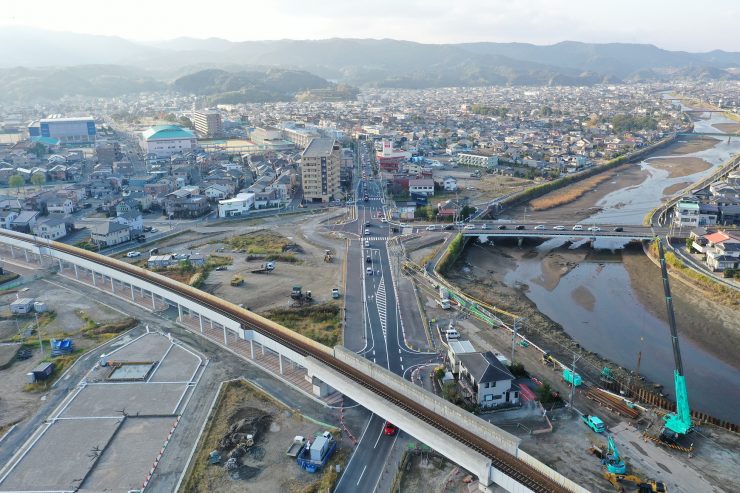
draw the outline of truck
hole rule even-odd
[[[322,435],[315,438],[313,442],[307,442],[306,446],[302,448],[296,459],[299,466],[308,472],[314,473],[320,470],[324,467],[336,448],[336,442],[330,432],[326,431]]]
[[[306,438],[302,436],[296,436],[285,454],[293,458],[297,457],[306,445]]]
[[[567,368],[563,370],[562,379],[566,382],[576,387],[582,385],[582,377],[577,373],[572,372],[571,370]]]
[[[447,298],[443,299],[437,300],[437,304],[444,310],[449,310],[450,308],[450,302],[449,298]]]
[[[237,275],[233,276],[230,282],[230,285],[236,287],[240,286],[244,284],[244,280],[241,276]]]
[[[594,432],[599,433],[603,433],[605,430],[605,426],[603,421],[599,417],[592,415],[582,415],[581,418]]]

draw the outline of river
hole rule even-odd
[[[662,290],[655,285],[650,293],[654,298],[648,303],[645,289],[635,289],[641,272],[630,274],[623,261],[620,252],[600,256],[598,261],[582,261],[555,283],[541,282],[545,274],[542,260],[550,251],[567,252],[570,246],[562,244],[562,240],[554,239],[535,247],[531,255],[514,255],[518,260],[508,267],[503,279],[508,286],[527,284],[526,296],[535,303],[539,311],[562,326],[565,331],[582,346],[628,369],[636,369],[638,351],[642,352],[640,373],[652,381],[664,385],[666,392],[673,396],[673,358],[669,328],[663,317],[665,306],[661,306]],[[740,365],[738,357],[732,353],[723,360],[707,350],[706,345],[700,345],[702,335],[710,337],[718,331],[740,331],[740,318],[730,310],[730,323],[713,317],[708,310],[694,319],[678,320],[679,334],[690,404],[718,418],[740,422]],[[644,160],[638,164],[647,176],[640,184],[617,190],[605,196],[596,204],[602,210],[590,217],[596,223],[641,224],[646,213],[660,204],[665,189],[675,183],[699,181],[740,150],[740,138],[735,138],[728,144],[726,138],[717,142],[712,148],[684,155],[700,158],[711,164],[711,168],[688,176],[668,178],[668,171],[655,168]],[[696,121],[695,132],[718,132],[712,125],[730,121],[719,115],[713,115],[710,119]],[[692,297],[689,289],[683,300],[674,293],[674,303],[700,306],[704,303],[700,298]],[[643,263],[644,273],[659,279],[659,269]],[[596,244],[599,248],[620,249],[621,245]],[[706,324],[708,328],[689,327],[681,326],[688,323]],[[504,253],[514,253],[515,247],[499,246]]]

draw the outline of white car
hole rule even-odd
[[[369,275],[373,275],[373,269],[371,267],[367,267],[366,270],[366,274]]]
[[[485,230],[489,229],[488,228],[488,225],[485,223],[480,226],[480,229]]]
[[[565,227],[561,225],[556,225],[558,226],[553,227],[553,230],[561,231],[565,229]]]
[[[364,232],[364,234],[367,235],[365,236],[370,235],[370,231],[369,229],[365,229]]]
[[[387,221],[388,220],[384,217],[383,217],[380,219],[382,223],[386,223]]]
[[[432,231],[436,230],[436,225],[430,225],[425,228],[428,231]]]
[[[545,226],[540,224],[540,225],[535,226],[534,229],[535,230],[544,230],[546,229]]]
[[[475,229],[475,226],[471,224],[468,224],[463,227],[464,230],[470,230]]]
[[[596,226],[592,226],[587,229],[592,232],[596,232],[601,231],[601,228]]]
[[[575,225],[574,225],[572,229],[574,231],[581,231],[583,230],[583,226],[579,224]]]
[[[126,254],[128,258],[132,258],[141,256],[141,252],[137,251],[130,251]]]
[[[159,230],[156,228],[152,228],[150,232],[153,233],[157,233]]]

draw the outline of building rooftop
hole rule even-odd
[[[334,139],[326,138],[313,138],[302,154],[302,157],[322,157],[329,156],[333,149],[335,141]]]
[[[196,139],[195,135],[191,130],[175,125],[157,125],[159,126],[154,126],[143,132],[143,137],[145,141],[180,139]]]
[[[467,369],[467,370],[478,383],[506,380],[513,380],[514,378],[510,372],[496,357],[492,352],[488,351],[484,353],[471,353],[459,355],[460,364]]]

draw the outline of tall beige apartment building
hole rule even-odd
[[[339,198],[340,186],[341,146],[334,139],[324,138],[313,138],[301,155],[301,174],[304,199],[311,202],[328,202]]]
[[[222,121],[220,113],[216,110],[201,110],[193,113],[193,123],[196,131],[204,137],[209,138],[217,137],[222,135],[223,131]]]

